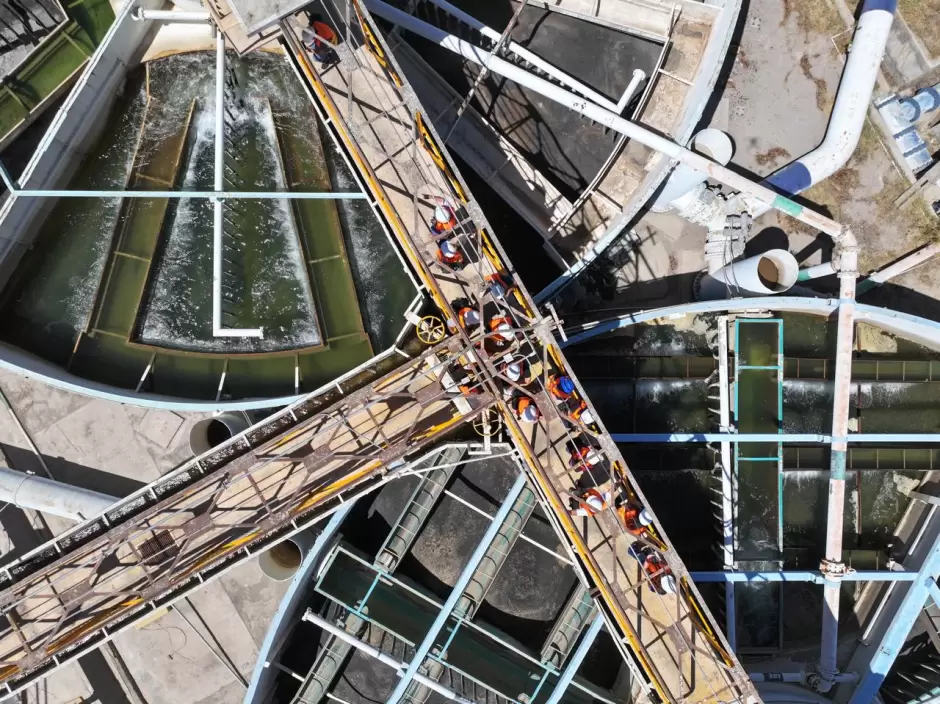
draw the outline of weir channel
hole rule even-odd
[[[718,432],[717,360],[712,351],[717,320],[710,315],[673,324],[643,325],[566,349],[572,364],[611,433]],[[731,391],[732,413],[738,432],[826,433],[830,430],[834,365],[831,355],[832,338],[825,318],[785,313],[776,318],[742,319],[730,322],[732,358],[729,378],[738,382]],[[816,569],[824,549],[828,487],[828,448],[787,443],[742,444],[738,445],[735,562],[739,570]],[[721,570],[721,480],[714,466],[718,448],[699,443],[665,444],[631,443],[619,446],[651,504],[661,506],[662,522],[691,570]],[[860,325],[859,348],[853,361],[852,428],[863,433],[935,432],[940,422],[935,403],[940,377],[940,359],[935,352],[880,335],[875,342]],[[935,445],[850,444],[844,532],[845,562],[858,569],[884,568],[892,547],[894,530],[909,501],[900,489],[906,481],[940,466],[940,449]],[[760,656],[816,639],[821,611],[821,592],[810,584],[735,584],[739,653]],[[714,613],[724,614],[723,588],[703,587]],[[856,585],[845,585],[844,599],[854,602]],[[846,608],[846,632],[856,628]],[[711,524],[715,532],[701,530]]]
[[[264,329],[263,339],[212,337],[212,206],[208,201],[181,199],[68,199],[58,201],[40,231],[37,243],[0,295],[3,339],[86,378],[136,390],[208,400],[287,396],[317,388],[391,346],[405,323],[403,313],[415,297],[415,289],[367,203],[327,200],[226,202],[224,230],[223,326]],[[132,72],[107,121],[116,127],[101,137],[68,187],[144,190],[212,190],[214,151],[214,57],[198,52],[153,60]],[[278,55],[260,54],[229,60],[231,95],[226,104],[225,186],[233,190],[358,190],[334,145],[325,138],[289,65]]]

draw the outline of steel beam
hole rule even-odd
[[[602,614],[597,614],[591,625],[585,633],[578,647],[567,663],[559,678],[558,682],[545,704],[559,704],[567,689],[604,625],[604,619]]]
[[[730,443],[771,442],[817,444],[831,444],[832,435],[818,434],[714,433],[610,433],[611,438],[617,443],[707,443],[726,442]],[[847,444],[860,443],[869,444],[874,443],[895,444],[940,443],[940,433],[854,433],[847,436],[846,440]]]
[[[400,674],[405,663],[397,660],[355,637],[308,609],[303,618],[306,621],[316,624],[334,636],[341,639],[367,655],[392,668],[398,676],[405,677]],[[412,675],[414,679],[446,698],[459,704],[474,704],[439,683],[417,673]]]
[[[770,582],[811,582],[823,585],[825,579],[820,571],[794,571],[745,571],[737,572],[715,571],[705,571],[691,572],[690,575],[693,580],[700,583],[709,582],[741,583]],[[841,580],[851,582],[864,581],[913,582],[917,577],[919,573],[911,571],[887,571],[861,570],[847,573]]]
[[[923,609],[928,597],[933,594],[940,596],[934,576],[940,572],[940,535],[934,543],[930,553],[925,560],[891,620],[862,678],[849,701],[850,704],[867,704],[873,700],[906,640],[913,624]]]
[[[489,547],[526,484],[526,476],[520,473],[515,482],[453,587],[449,596],[424,639],[417,648],[411,662],[387,700],[387,704],[398,704],[426,658],[467,587],[477,567],[484,557]],[[429,686],[428,682],[420,682]]]

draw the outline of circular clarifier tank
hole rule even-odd
[[[223,206],[221,303],[223,328],[261,328],[262,338],[213,335],[213,204],[207,199],[60,199],[34,228],[35,243],[6,280],[0,279],[0,337],[7,345],[2,353],[17,366],[96,391],[113,390],[133,398],[170,397],[183,404],[239,402],[259,407],[322,387],[390,346],[406,324],[403,314],[417,292],[366,200],[304,201],[227,199]],[[104,125],[67,187],[101,190],[213,190],[215,174],[215,58],[213,53],[196,52],[157,59],[129,71],[123,91],[98,119]],[[283,57],[261,53],[242,58],[229,54],[225,109],[225,188],[237,191],[359,191],[357,184],[318,119],[311,103]]]

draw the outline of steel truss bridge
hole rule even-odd
[[[578,395],[590,405],[553,335],[559,321],[539,311],[449,157],[443,143],[399,69],[376,25],[359,1],[327,3],[323,7],[344,38],[336,47],[338,62],[323,70],[306,54],[293,21],[282,22],[283,44],[319,115],[342,150],[388,230],[400,246],[427,293],[430,324],[418,328],[426,347],[412,339],[398,357],[384,358],[334,387],[290,406],[219,447],[181,467],[0,571],[0,687],[7,696],[170,604],[235,565],[329,515],[344,504],[405,473],[410,459],[465,424],[475,423],[486,433],[502,426],[526,469],[528,480],[572,558],[574,567],[647,699],[665,702],[754,702],[758,698],[658,521],[644,541],[658,547],[679,583],[679,593],[660,595],[648,588],[648,576],[627,551],[634,540],[612,509],[582,519],[569,516],[568,499],[580,475],[568,465],[571,443],[590,444],[603,459],[604,477],[596,479],[598,488],[647,505],[613,440],[600,423],[589,426],[570,420],[547,391],[548,376],[563,371],[575,380]],[[427,223],[441,198],[456,206],[457,224],[452,234],[466,256],[466,266],[457,273],[439,263]],[[542,414],[536,423],[520,423],[508,406],[508,395],[529,394]],[[500,371],[507,354],[528,359],[532,379],[522,387]],[[502,348],[485,323],[497,314],[511,319],[513,342]],[[490,283],[494,274],[516,282],[508,296],[495,299]],[[482,325],[458,326],[457,306],[475,308]]]

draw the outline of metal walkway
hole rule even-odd
[[[402,472],[408,457],[463,423],[482,417],[489,432],[502,422],[523,461],[537,495],[571,555],[575,569],[634,675],[637,687],[651,702],[750,702],[758,699],[748,678],[729,650],[686,570],[657,522],[643,542],[657,547],[680,584],[679,595],[657,593],[628,549],[634,540],[612,508],[581,519],[568,515],[569,494],[588,478],[569,467],[570,447],[575,442],[594,447],[604,472],[595,471],[597,489],[642,505],[647,503],[604,427],[570,420],[546,390],[549,375],[569,369],[552,333],[558,321],[542,316],[521,283],[504,296],[494,297],[492,276],[512,281],[514,271],[445,151],[367,12],[355,1],[348,7],[324,3],[331,24],[339,29],[338,62],[321,72],[307,55],[291,22],[281,24],[289,56],[328,129],[341,145],[383,219],[417,273],[444,324],[423,327],[420,337],[440,336],[427,351],[383,377],[365,370],[348,396],[341,387],[300,402],[116,505],[112,510],[31,553],[2,571],[0,603],[5,619],[0,626],[0,685],[11,694],[230,568]],[[458,273],[440,264],[427,222],[441,200],[454,205],[458,222],[453,232],[468,262]],[[541,411],[536,423],[520,423],[508,407],[507,396],[527,394]],[[531,372],[522,387],[502,374],[501,365],[508,355],[527,358]],[[511,339],[501,345],[486,323],[496,316],[511,320]],[[458,325],[457,307],[476,310],[481,324]]]

